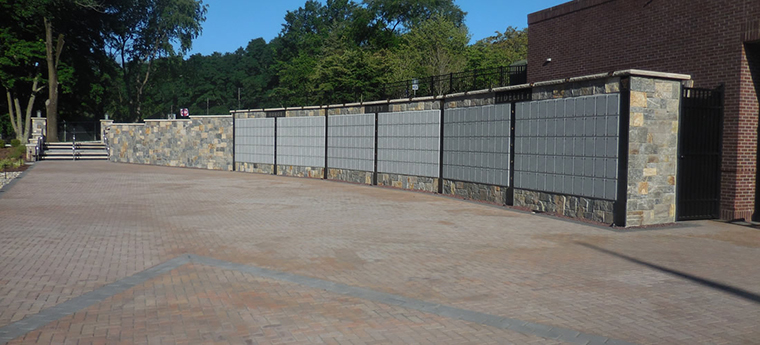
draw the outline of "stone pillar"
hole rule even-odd
[[[680,111],[681,81],[632,76],[630,80],[630,108],[628,174],[626,221],[626,227],[675,223],[678,134]]]
[[[47,119],[42,117],[32,117],[32,130],[30,140],[30,142],[36,142],[36,138],[40,136],[46,137],[47,133]]]
[[[101,119],[100,122],[100,132],[101,142],[104,142],[108,132],[108,128],[112,125],[114,121],[111,119]]]

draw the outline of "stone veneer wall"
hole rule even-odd
[[[324,167],[309,167],[289,165],[281,165],[277,164],[277,175],[299,177],[320,178],[324,178]]]
[[[508,188],[505,186],[500,186],[476,183],[450,180],[444,178],[443,185],[443,194],[445,194],[472,200],[475,200],[504,205],[506,201],[506,192]]]
[[[613,223],[613,213],[614,201],[595,199],[584,197],[526,190],[514,189],[514,206],[522,207],[542,212],[554,213],[569,217],[589,220],[609,224]],[[533,100],[540,100],[620,93],[620,85],[621,79],[617,77],[605,78],[535,87],[532,94]]]
[[[568,217],[589,220],[602,223],[611,224],[613,221],[613,214],[614,201],[595,199],[583,197],[516,189],[514,192],[514,206],[529,208],[536,211],[552,213]]]
[[[273,174],[274,170],[274,165],[272,164],[253,163],[241,162],[235,162],[235,171],[254,173]]]
[[[378,173],[377,181],[377,185],[412,190],[422,191],[434,193],[438,191],[438,178],[415,176],[385,173]]]
[[[361,184],[365,184],[372,185],[373,183],[372,179],[373,175],[373,172],[362,171],[345,169],[331,168],[328,167],[328,179]]]
[[[676,200],[676,184],[677,156],[681,85],[680,81],[635,77],[630,77],[630,128],[629,133],[628,192],[626,219],[627,226],[642,226],[675,222]]]
[[[109,134],[110,160],[116,162],[199,168],[231,171],[233,159],[233,129],[231,116],[210,116],[206,117],[194,117],[189,120],[148,120],[143,124],[110,124]]]

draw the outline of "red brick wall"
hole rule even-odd
[[[743,48],[743,40],[756,35],[755,20],[760,17],[760,0],[577,0],[529,15],[529,31],[528,76],[529,82],[555,79],[634,68],[692,75],[696,87],[714,87],[723,82],[726,87],[721,218],[750,218],[754,208],[758,105],[755,84],[751,78],[748,60]],[[750,61],[757,64],[755,56],[750,53]]]
[[[745,119],[740,138],[741,139],[746,138],[745,142],[756,138],[758,126],[758,116],[760,116],[760,94],[757,92],[760,91],[760,42],[745,45],[745,53],[742,60],[742,72],[740,86],[741,90],[740,97],[740,118]],[[754,193],[747,193],[755,191],[755,180],[742,184],[737,184],[737,208],[742,209],[751,206],[752,202],[746,199],[754,197]],[[752,173],[752,177],[756,172],[756,165],[745,168]],[[754,150],[746,150],[754,154]],[[759,217],[756,213],[755,218]]]

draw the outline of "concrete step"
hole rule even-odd
[[[108,156],[105,145],[100,142],[76,142],[76,160],[107,160]],[[43,160],[74,160],[73,156],[72,143],[70,142],[59,142],[57,143],[45,143],[43,154],[40,158]]]

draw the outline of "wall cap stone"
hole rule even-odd
[[[145,119],[142,121],[149,122],[189,122],[193,120],[189,119]]]
[[[633,69],[625,70],[614,72],[612,76],[633,76],[650,77],[664,79],[669,79],[680,80],[684,81],[691,80],[691,76],[686,74],[670,73],[645,70]]]
[[[269,111],[279,111],[283,110],[332,108],[353,107],[367,105],[431,101],[449,98],[454,98],[473,95],[488,94],[486,93],[505,91],[524,89],[534,87],[539,87],[608,78],[614,77],[635,76],[665,79],[685,81],[691,80],[691,76],[686,74],[671,73],[634,69],[629,69],[603,73],[595,74],[563,79],[558,79],[526,84],[515,85],[450,94],[434,96],[403,98],[396,99],[331,105],[327,106],[318,106],[283,108],[278,108],[246,110],[231,110],[230,114]]]

